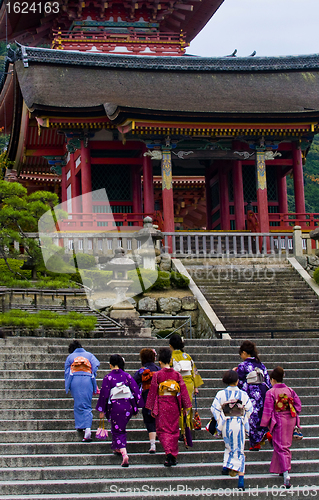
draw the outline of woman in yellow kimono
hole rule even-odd
[[[203,381],[197,370],[195,364],[190,355],[184,352],[184,344],[180,335],[178,334],[173,334],[169,340],[169,344],[172,351],[171,366],[182,375],[182,377],[186,385],[191,402],[194,394],[198,394],[198,387],[203,385]],[[192,409],[190,409],[187,414],[186,419],[187,426],[193,429],[193,418]],[[184,429],[184,424],[182,416],[180,419],[180,426],[182,433]]]

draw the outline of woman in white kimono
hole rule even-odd
[[[253,406],[251,401],[246,393],[237,387],[238,381],[238,376],[235,371],[230,370],[223,376],[223,381],[227,386],[227,388],[218,392],[211,406],[211,411],[216,421],[216,428],[219,434],[224,438],[225,448],[222,474],[234,476],[238,475],[238,490],[244,490],[245,457],[244,453],[245,439],[245,434],[249,434],[249,417],[253,410]]]

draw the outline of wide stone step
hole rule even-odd
[[[210,475],[196,474],[196,469],[191,471],[191,475],[186,474],[187,465],[180,464],[176,467],[160,470],[163,475],[160,479],[156,477],[158,473],[158,465],[148,467],[153,470],[153,476],[146,479],[143,475],[139,477],[131,477],[132,467],[125,470],[126,476],[122,477],[121,469],[117,467],[121,477],[111,479],[86,479],[82,480],[74,479],[65,480],[13,481],[0,482],[0,488],[3,496],[2,500],[7,500],[6,495],[43,495],[43,498],[49,499],[52,494],[65,495],[81,495],[103,494],[105,499],[109,493],[109,498],[117,498],[113,493],[121,493],[121,498],[126,491],[128,498],[132,498],[132,487],[138,493],[134,496],[140,498],[145,491],[149,492],[151,487],[155,488],[168,488],[167,492],[172,491],[172,487],[175,491],[186,492],[187,486],[189,496],[191,491],[198,492],[198,484],[205,490],[211,492],[213,487],[217,498],[219,489],[226,498],[233,489],[237,487],[237,479],[219,475],[213,477]],[[273,499],[280,492],[279,488],[283,484],[282,478],[266,473],[264,474],[252,474],[246,477],[247,492],[254,489],[256,496],[257,488],[265,488],[265,494],[274,491]],[[306,475],[301,472],[292,474],[292,482],[299,486],[299,492],[303,486],[309,494],[318,492],[319,474],[315,472],[310,472]],[[312,489],[313,485],[318,488]],[[178,468],[181,472],[179,476]],[[163,496],[163,492],[158,496]]]
[[[26,383],[40,380],[44,382],[58,382],[64,386],[64,373],[60,370],[49,371],[41,370],[7,370],[5,374],[6,378],[4,379],[0,379],[0,387],[5,387],[1,385],[2,380],[11,380],[15,378]],[[294,378],[295,373],[295,369],[287,369],[285,365],[285,382],[289,384],[295,383],[292,381],[296,380],[300,381],[301,378],[310,377],[317,379],[319,376],[319,368],[317,368],[298,370],[298,378]],[[200,374],[203,379],[211,380],[212,371],[201,366]],[[213,371],[214,378],[221,380],[225,372],[225,368],[215,368]],[[105,362],[105,368],[99,367],[97,379],[101,380],[103,375],[107,370],[107,365]],[[130,372],[134,375],[134,370]],[[20,382],[17,386],[21,387]],[[199,362],[195,363],[199,366]]]
[[[120,459],[109,451],[106,453],[86,453],[83,450],[81,454],[63,454],[55,455],[47,454],[37,454],[36,467],[55,467],[95,465],[118,465]],[[179,463],[184,464],[193,464],[210,463],[215,467],[219,467],[219,474],[224,452],[222,449],[218,450],[213,450],[197,451],[193,449],[185,450],[181,449],[178,456]],[[8,472],[8,468],[28,467],[34,468],[34,455],[0,455],[0,467],[5,468]],[[138,453],[130,452],[130,465],[149,464],[156,464],[163,465],[164,452],[157,442],[157,450],[156,454],[150,455],[147,451]],[[263,464],[264,471],[272,457],[272,450],[269,446],[267,450],[263,448],[257,453],[247,451],[246,459],[247,473],[252,472],[252,467],[256,465]],[[314,448],[310,450],[303,448],[291,448],[293,460],[292,461],[292,471],[297,472],[296,465],[302,461],[315,461],[319,460],[319,450]],[[148,444],[145,444],[146,451]]]
[[[136,465],[139,466],[139,472],[146,480],[154,477],[155,468],[161,466],[161,479],[171,477],[172,473],[168,468],[163,468],[163,453],[160,461],[145,463],[138,461],[131,460],[130,468],[126,470],[118,466],[122,459],[116,456],[114,462],[106,464],[101,463],[97,466],[93,464],[66,466],[28,467],[0,468],[0,481],[39,481],[72,480],[96,480],[102,477],[105,479],[112,479],[125,478],[134,476]],[[219,462],[211,463],[206,461],[196,465],[181,461],[181,457],[179,457],[179,464],[174,470],[174,477],[184,477],[195,473],[195,469],[202,476],[207,476],[211,475],[214,479],[220,475],[222,459],[222,452],[219,457],[215,457]],[[292,461],[292,466],[293,474],[304,472],[305,467],[307,467],[307,473],[311,472],[316,473],[318,470],[319,460],[298,460]],[[265,462],[259,460],[250,461],[248,456],[246,464],[246,481],[250,481],[251,474],[264,474],[267,470]]]
[[[0,444],[12,443],[16,443],[18,438],[18,443],[40,443],[49,441],[53,443],[66,442],[82,442],[82,436],[74,430],[47,430],[43,431],[39,430],[32,431],[26,430],[21,431],[15,431],[14,433],[10,431],[0,431]],[[147,434],[145,428],[133,428],[129,425],[128,430],[128,441],[138,441],[143,442],[146,438]],[[305,425],[302,423],[303,432],[304,436],[310,437],[319,435],[319,425]],[[198,439],[209,441],[210,436],[205,429],[196,433]],[[93,431],[92,436],[94,440],[95,435]]]
[[[57,455],[62,454],[80,454],[84,453],[95,454],[111,454],[110,440],[103,442],[97,441],[93,441],[89,443],[84,443],[80,441],[49,442],[9,443],[0,443],[0,455],[32,455],[36,457],[38,455],[49,454]],[[207,438],[203,439],[199,437],[194,440],[192,451],[200,451],[204,453],[206,450],[215,451],[224,451],[224,444],[222,439]],[[145,440],[148,438],[146,428],[144,431],[144,440],[135,441],[129,437],[135,431],[128,429],[127,436],[128,437],[127,446],[128,453],[147,453],[149,448],[149,442]],[[319,439],[318,434],[314,436],[305,436],[298,444],[298,448],[303,449],[319,448]],[[179,442],[179,447],[180,451],[185,451],[184,445]],[[248,439],[245,446],[248,450],[249,444]],[[198,431],[201,433],[207,433],[207,431]],[[33,465],[37,464],[35,457]],[[249,452],[254,454],[257,452]],[[160,451],[160,444],[158,448]]]
[[[0,381],[0,399],[12,399],[13,393],[12,389],[14,389],[14,396],[17,398],[26,399],[34,397],[45,398],[49,389],[51,397],[58,398],[64,398],[68,397],[65,392],[64,387],[64,380],[61,379],[57,380],[13,380],[5,379]],[[203,379],[204,384],[200,388],[200,396],[205,396],[207,392],[211,393],[212,389],[216,391],[224,387],[221,381],[222,377],[214,378],[204,378]],[[293,388],[305,387],[305,380],[293,378],[285,378],[285,383]],[[313,373],[308,373],[308,379],[310,384],[319,391],[318,378],[309,377]],[[102,385],[102,378],[97,377],[98,385]]]

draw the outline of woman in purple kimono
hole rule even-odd
[[[145,406],[150,409],[155,420],[156,426],[156,433],[166,455],[164,466],[168,467],[177,465],[176,458],[178,454],[179,424],[179,418],[182,412],[186,416],[187,410],[191,408],[191,403],[186,385],[180,373],[170,367],[171,357],[172,352],[170,348],[161,348],[159,352],[159,362],[161,370],[153,374],[152,380],[147,400]]]
[[[104,377],[102,384],[98,401],[95,409],[100,412],[100,418],[105,417],[111,421],[112,447],[114,454],[121,454],[123,459],[121,464],[124,468],[129,466],[129,459],[126,448],[127,441],[126,436],[126,426],[132,415],[137,415],[139,407],[143,406],[143,401],[141,397],[141,391],[132,376],[124,371],[124,359],[119,355],[112,355],[110,358],[110,364],[111,372]]]
[[[275,473],[282,474],[284,478],[284,484],[287,488],[291,488],[290,481],[289,472],[291,468],[291,453],[290,448],[292,444],[294,426],[300,426],[299,414],[301,410],[301,403],[299,397],[294,391],[283,383],[284,369],[278,366],[272,372],[270,376],[272,387],[266,395],[261,423],[262,426],[267,426],[272,434],[273,452],[272,460],[270,466],[270,472]]]
[[[259,358],[256,346],[253,342],[247,340],[242,343],[239,350],[239,354],[243,361],[235,370],[237,371],[239,379],[238,388],[246,392],[251,400],[253,405],[253,411],[250,417],[249,422],[250,429],[249,433],[250,447],[250,451],[260,451],[260,444],[267,432],[267,427],[261,427],[260,421],[261,422],[263,407],[266,393],[271,386],[271,384],[267,369],[261,362]]]

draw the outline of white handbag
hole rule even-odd
[[[109,398],[110,400],[115,399],[129,399],[133,396],[132,395],[130,388],[127,386],[122,382],[121,383],[117,383],[116,386],[111,389]]]
[[[176,362],[174,359],[173,362],[173,366],[174,370],[178,371],[182,376],[187,376],[191,375],[192,368],[192,364],[190,360],[183,360]]]

